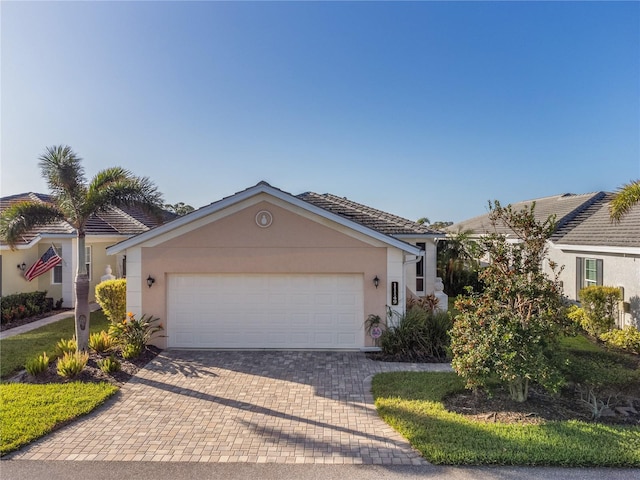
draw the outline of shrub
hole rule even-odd
[[[580,290],[579,295],[580,301],[585,314],[581,324],[585,331],[591,335],[597,337],[613,328],[615,324],[615,316],[617,312],[617,303],[621,298],[621,293],[620,289],[616,287],[598,286],[590,286]]]
[[[99,353],[107,352],[114,347],[114,339],[108,335],[109,334],[105,331],[95,333],[91,334],[89,338],[89,347],[96,352]]]
[[[448,357],[450,340],[448,332],[452,325],[451,316],[446,312],[429,312],[419,307],[414,306],[403,315],[397,316],[394,323],[393,315],[389,315],[387,327],[380,339],[380,346],[385,354],[412,361],[421,361],[437,359],[441,360]]]
[[[158,323],[159,319],[143,315],[138,321],[132,313],[128,313],[126,318],[120,322],[112,324],[109,328],[109,334],[122,349],[123,358],[134,358],[141,354],[144,348],[157,333],[163,330],[163,327]]]
[[[26,370],[30,375],[35,376],[40,374],[48,369],[49,362],[49,358],[44,351],[43,354],[33,358],[27,361],[25,365]]]
[[[117,279],[113,280],[108,280],[100,283],[96,286],[95,291],[96,302],[100,305],[107,318],[113,323],[121,322],[126,316],[126,279]]]
[[[558,366],[557,351],[558,338],[566,331],[567,319],[559,282],[557,266],[549,262],[555,278],[549,278],[542,270],[543,261],[546,257],[546,241],[555,230],[555,219],[549,216],[545,222],[537,221],[534,212],[535,204],[516,212],[509,206],[504,208],[496,201],[490,215],[492,226],[508,225],[519,241],[515,243],[508,242],[504,235],[494,233],[482,239],[483,252],[492,262],[480,272],[485,291],[458,298],[454,306],[458,311],[451,334],[452,366],[457,373],[465,379],[467,388],[473,389],[486,386],[489,380],[496,379],[508,387],[512,400],[522,402],[528,399],[530,382],[535,382],[552,391],[558,389],[563,380]]]
[[[67,353],[72,353],[76,352],[77,348],[77,344],[75,336],[70,339],[66,340],[62,339],[56,343],[55,350],[57,356],[61,356]]]
[[[47,291],[38,291],[36,292],[22,293],[4,296],[2,298],[2,305],[0,309],[0,319],[1,323],[6,323],[15,320],[28,317],[51,310],[50,304],[46,299]]]
[[[439,299],[433,294],[422,297],[412,297],[408,298],[406,303],[407,311],[415,307],[420,308],[430,313],[434,311],[438,307]]]
[[[84,352],[76,352],[72,353],[68,352],[64,353],[62,357],[57,360],[57,373],[64,378],[72,378],[78,375],[85,367],[88,361],[88,353]]]
[[[600,339],[610,346],[628,351],[636,354],[640,354],[640,331],[634,326],[627,326],[621,330],[617,329],[601,334]]]
[[[121,365],[119,361],[113,356],[109,356],[97,362],[98,366],[103,372],[108,373],[113,373],[121,370]]]

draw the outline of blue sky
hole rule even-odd
[[[53,2],[1,2],[1,195],[48,190],[37,169],[37,158],[48,145],[69,144],[82,157],[89,177],[104,167],[120,165],[154,180],[169,203],[183,201],[197,208],[264,180],[288,192],[330,192],[412,219],[459,221],[485,212],[488,199],[505,203],[568,192],[611,191],[640,175],[640,3],[636,2],[326,2]]]

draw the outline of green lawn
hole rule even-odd
[[[36,384],[6,383],[0,384],[0,403],[2,407],[0,411],[0,455],[4,455],[21,447],[50,432],[57,426],[74,418],[88,413],[101,404],[118,390],[116,386],[106,383],[86,383],[74,382],[63,384]]]
[[[526,425],[474,422],[461,415],[446,411],[441,401],[447,393],[463,390],[463,383],[455,373],[408,372],[381,373],[373,378],[373,392],[376,406],[381,417],[409,440],[412,445],[430,462],[437,464],[465,464],[587,466],[605,466],[609,467],[640,466],[640,427],[607,426],[602,424],[573,421],[554,422],[538,425]]]
[[[69,339],[75,334],[73,313],[70,313],[70,317],[22,334],[0,340],[0,378],[4,379],[24,368],[25,362],[29,359],[39,355],[46,351],[49,358],[54,359],[55,344],[62,338]],[[109,322],[101,311],[91,312],[90,321],[90,333],[108,329]]]

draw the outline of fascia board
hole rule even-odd
[[[48,234],[40,234],[35,237],[27,244],[21,245],[17,245],[12,249],[9,245],[4,243],[0,245],[0,250],[27,250],[32,248],[40,242],[46,240],[50,241],[58,239],[76,238],[78,236],[74,233],[70,234]]]
[[[552,248],[559,250],[567,251],[586,252],[608,254],[606,253],[615,254],[621,254],[640,255],[640,247],[629,247],[609,246],[583,245],[561,244],[556,244],[552,243]]]
[[[264,193],[339,224],[411,254],[417,255],[420,251],[417,247],[354,222],[297,198],[294,196],[270,186],[260,184],[218,201],[210,205],[141,234],[108,247],[106,251],[107,255],[115,255],[129,248],[139,245],[171,231],[191,223],[255,196]]]

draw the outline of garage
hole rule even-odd
[[[171,348],[260,348],[349,349],[362,347],[364,311],[363,274],[340,273],[336,274],[167,274],[167,346]]]

